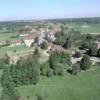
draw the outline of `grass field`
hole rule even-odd
[[[44,95],[46,97],[45,100],[100,100],[100,68],[98,69],[90,69],[89,71],[85,71],[78,74],[77,76],[73,76],[67,73],[66,75],[62,77],[56,76],[54,76],[51,78],[42,77],[42,78],[39,83],[35,87],[34,85],[30,86],[24,86],[17,88],[21,95],[21,100],[36,100],[36,96],[37,94]]]
[[[17,35],[18,34],[14,33],[0,33],[0,41],[5,40],[10,40],[14,38],[11,38]]]
[[[66,24],[66,26],[69,26],[76,29],[77,30],[81,31],[83,33],[100,33],[100,24],[85,24],[81,23],[83,24],[79,23],[68,23],[70,24]]]
[[[1,94],[2,89],[1,85],[1,81],[0,82],[0,96]],[[0,70],[0,80],[1,80],[2,70]]]

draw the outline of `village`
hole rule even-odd
[[[78,57],[74,57],[72,56],[76,54],[75,53],[79,52],[83,55],[87,50],[88,49],[82,50],[81,50],[74,46],[69,47],[71,48],[66,49],[60,45],[55,43],[56,37],[56,35],[58,35],[62,32],[64,31],[64,26],[61,26],[64,24],[60,24],[54,25],[56,24],[51,24],[50,28],[43,28],[35,29],[37,28],[32,28],[32,26],[28,25],[24,26],[24,31],[18,32],[17,33],[19,37],[20,38],[15,40],[11,39],[13,40],[4,41],[0,41],[0,46],[5,47],[5,46],[9,47],[13,48],[11,47],[21,46],[25,46],[31,49],[32,48],[34,49],[30,50],[27,54],[22,55],[22,54],[20,55],[15,52],[10,54],[9,53],[7,54],[10,58],[10,63],[12,64],[16,64],[17,62],[20,58],[21,57],[26,56],[32,54],[36,47],[37,48],[39,49],[39,51],[43,57],[48,58],[50,54],[50,52],[57,51],[63,51],[69,53],[71,57],[71,61],[73,65],[74,64],[78,62],[79,61],[81,61],[82,57],[83,56]],[[92,57],[90,58],[93,64],[98,63],[100,62],[100,58],[96,57]],[[95,40],[94,43],[96,43],[97,47],[98,50],[100,47],[100,41]],[[71,30],[74,29],[69,26],[69,27],[67,30],[66,34],[69,34],[70,34],[70,32],[68,33],[68,29]],[[75,41],[78,42],[78,41],[79,40]],[[44,46],[43,48],[41,47]],[[15,49],[14,51],[16,51]]]

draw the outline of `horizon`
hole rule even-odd
[[[17,19],[11,20],[3,20],[1,21],[0,19],[0,22],[22,22],[20,21],[25,22],[30,22],[28,21],[33,22],[38,21],[42,21],[55,20],[64,20],[77,19],[87,19],[96,18],[100,18],[98,15],[98,17],[96,16],[92,17],[79,17],[67,18],[54,18],[48,19],[50,18],[46,19],[21,19],[15,20]]]
[[[51,1],[43,0],[24,0],[20,1],[14,0],[2,0],[4,1],[0,1],[0,21],[9,21],[26,20],[40,20],[57,19],[61,19],[78,18],[85,18],[96,17],[100,17],[100,6],[99,8],[100,1],[96,0],[74,0],[76,1],[70,0],[71,1],[65,0],[49,0]]]

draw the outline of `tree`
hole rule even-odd
[[[6,64],[4,59],[0,59],[0,69],[6,68],[7,66],[7,64]]]
[[[90,45],[89,42],[85,41],[86,42],[82,41],[82,43],[80,45],[80,49],[81,49],[85,50],[83,49],[89,49]]]
[[[78,58],[81,57],[81,53],[78,51],[76,51],[74,57]]]
[[[89,49],[88,54],[91,56],[97,56],[98,50],[96,45],[92,45]]]
[[[48,46],[47,42],[44,41],[41,45],[42,50],[43,49],[47,49],[48,47]]]
[[[49,69],[48,73],[47,71],[47,76],[49,77],[53,76],[54,72],[53,74],[53,69]]]
[[[17,90],[14,89],[14,86],[13,88],[10,84],[8,85],[7,86],[3,88],[1,96],[1,100],[18,100],[19,99],[19,95],[17,91]]]
[[[39,57],[40,55],[39,48],[37,46],[34,51],[34,55],[35,55]]]
[[[44,62],[46,63],[42,63],[40,67],[41,74],[45,76],[47,76],[49,71],[50,71],[50,66],[48,62]]]
[[[1,77],[1,81],[2,87],[5,87],[10,84],[10,85],[14,86],[12,78],[10,71],[10,66],[7,67],[3,69],[3,73]]]
[[[44,97],[40,95],[37,95],[37,100],[44,100]]]
[[[67,38],[64,44],[64,48],[69,49],[71,48],[72,42],[71,44],[71,39],[68,38],[68,40]]]
[[[69,54],[65,53],[67,52],[54,51],[55,52],[52,52],[49,58],[49,61],[51,68],[55,69],[57,64],[62,64],[64,67],[66,64],[70,65],[71,63]]]
[[[94,36],[90,34],[86,34],[86,39],[87,41],[91,41],[94,40]]]
[[[88,55],[84,55],[80,63],[81,68],[82,70],[86,70],[90,68],[92,63],[91,64],[90,57]]]
[[[81,71],[80,65],[77,63],[75,63],[72,67],[72,73],[73,75],[77,75],[77,73]]]
[[[97,56],[100,58],[100,49],[99,47]]]
[[[4,58],[4,62],[7,64],[9,64],[9,59],[10,59],[8,55],[9,54],[5,54]]]
[[[65,43],[67,38],[67,34],[65,34],[62,30],[61,32],[57,32],[55,35],[56,38],[54,42],[55,44],[63,46]]]
[[[54,74],[56,75],[60,75],[60,76],[64,75],[64,68],[62,64],[57,64],[55,69],[54,70]]]

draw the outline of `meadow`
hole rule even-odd
[[[52,78],[40,77],[40,82],[36,85],[22,86],[16,89],[20,92],[21,98],[21,100],[37,100],[36,97],[38,95],[44,96],[45,98],[45,100],[100,100],[100,68],[95,68],[85,71],[82,72],[75,76],[71,75],[68,73],[67,73],[62,77],[56,76],[50,77]]]

